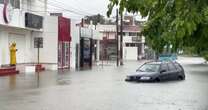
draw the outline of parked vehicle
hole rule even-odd
[[[178,63],[176,62],[169,61],[167,62],[148,62],[144,64],[135,71],[137,72],[130,75],[127,75],[126,79],[124,80],[129,81],[153,81],[157,82],[171,80],[183,80],[185,79],[185,75],[183,67]]]

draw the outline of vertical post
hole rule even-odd
[[[44,3],[44,13],[46,17],[47,14],[47,6],[48,0],[45,0]]]
[[[90,38],[90,61],[89,64],[91,70],[92,68],[93,60],[93,56],[92,58],[93,54],[92,54],[94,45],[93,44],[93,40],[94,39]]]
[[[119,45],[118,32],[118,9],[116,9],[116,43],[117,57],[117,63],[116,63],[118,67],[119,65],[119,50],[118,46],[119,48],[118,44]]]
[[[97,62],[100,61],[100,40],[97,40],[96,43],[96,58]]]
[[[40,52],[39,43],[38,46],[38,66],[40,62],[40,54],[39,56]]]
[[[123,65],[123,12],[120,13],[121,17],[121,21],[120,32],[120,65]]]
[[[79,68],[77,69],[83,69],[84,64],[82,63],[84,63],[83,60],[83,46],[82,42],[83,44],[83,39],[81,37],[81,30],[83,26],[83,19],[82,17],[81,22],[79,26],[79,51],[78,55],[79,53],[78,59],[79,57]]]

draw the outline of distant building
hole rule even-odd
[[[141,35],[141,28],[139,25],[135,25],[135,21],[133,16],[124,16],[123,29],[123,59],[126,60],[138,60],[144,57],[144,48],[145,40],[144,36]],[[101,41],[101,50],[100,52],[102,56],[101,57],[102,59],[107,60],[115,60],[117,56],[117,50],[116,29],[116,25],[97,25],[97,30],[99,30],[102,34],[103,38]],[[120,31],[120,25],[119,27],[119,33]]]
[[[117,56],[117,52],[116,54],[117,50],[116,51],[117,47],[116,49],[117,42],[116,37],[116,25],[97,25],[97,30],[101,33],[102,37],[100,49],[100,56],[101,54],[100,58],[104,60],[115,60]]]
[[[138,60],[144,57],[144,45],[145,41],[144,36],[142,36],[140,32],[141,32],[141,28],[138,26],[128,25],[124,25],[123,28],[123,59],[126,60]]]

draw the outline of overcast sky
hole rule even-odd
[[[109,3],[109,0],[48,0],[48,11],[51,12],[60,12],[64,14],[64,16],[72,19],[79,20],[85,16],[88,15],[88,16],[93,15],[100,14],[106,16],[106,13],[108,9],[107,7]],[[136,20],[145,21],[147,20],[147,18],[143,19],[140,15],[136,15]],[[115,16],[115,8],[112,13],[112,16],[116,17]],[[132,13],[131,15],[133,15]]]
[[[49,11],[53,10],[57,10],[54,12],[62,12],[60,11],[64,12],[64,16],[76,19],[80,19],[81,18],[85,15],[96,14],[100,13],[101,14],[106,16],[107,6],[109,2],[109,0],[48,0],[48,9]],[[60,8],[56,9],[54,8],[57,8],[52,6],[56,6],[60,7],[60,6],[68,10],[64,10]],[[75,13],[71,13],[68,11],[75,11]],[[82,15],[83,13],[84,15]]]

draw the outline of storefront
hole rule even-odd
[[[10,56],[9,47],[12,43],[16,43],[17,52],[16,53],[16,58],[17,64],[22,64],[35,62],[34,60],[35,55],[33,54],[35,51],[33,43],[35,37],[42,37],[43,31],[42,32],[43,24],[43,18],[44,17],[29,13],[24,13],[24,19],[19,16],[15,19],[25,20],[20,22],[24,23],[24,25],[19,23],[19,25],[17,25],[18,23],[14,21],[11,20],[13,20],[12,18],[9,22],[8,19],[6,22],[6,18],[4,14],[3,17],[5,18],[0,26],[0,58],[1,56],[0,64],[3,65],[8,65],[10,62]]]
[[[6,65],[10,64],[10,55],[9,48],[11,44],[12,43],[16,43],[17,52],[16,53],[16,58],[17,64],[29,63],[34,62],[34,58],[33,60],[34,54],[33,41],[34,37],[42,37],[43,30],[42,32],[43,24],[43,17],[39,15],[30,13],[20,9],[21,4],[20,4],[19,0],[12,1],[6,0],[3,1],[5,2],[0,2],[0,13],[1,11],[0,18],[0,58],[1,56],[0,64],[2,65]]]
[[[69,69],[70,67],[70,48],[71,36],[70,29],[71,31],[70,27],[71,23],[70,24],[70,19],[68,19],[63,17],[59,17],[58,20],[59,24],[58,22],[58,68],[63,68],[61,69],[65,68]]]
[[[93,35],[93,30],[88,28],[80,28],[81,30],[80,45],[80,69],[88,69],[92,67],[92,57],[93,41],[92,37]]]

